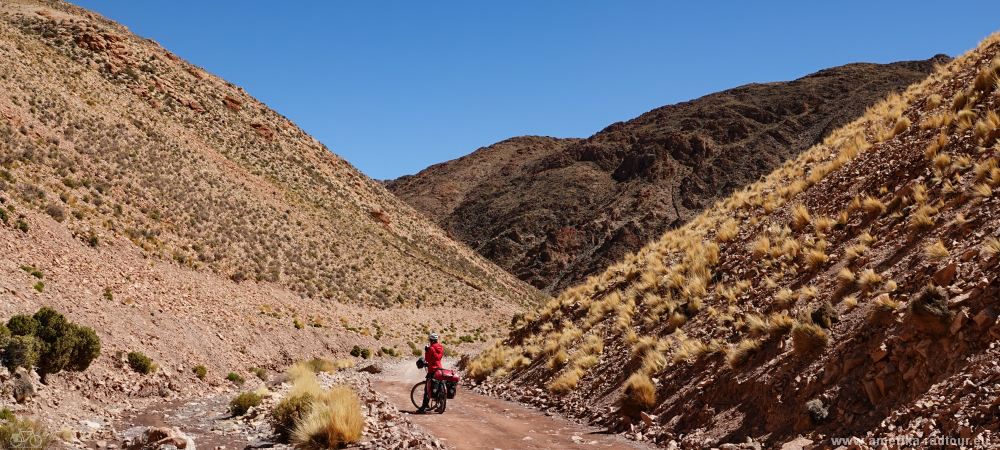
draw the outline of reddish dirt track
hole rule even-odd
[[[583,425],[555,416],[549,416],[544,413],[515,403],[484,396],[460,388],[456,399],[449,401],[445,414],[410,415],[411,420],[451,447],[462,449],[538,449],[653,448],[640,443],[626,440],[613,434],[604,434],[600,429]],[[418,369],[405,362],[392,368],[379,380],[374,383],[376,389],[390,398],[401,411],[413,413],[415,409],[409,400],[410,388],[424,377]]]

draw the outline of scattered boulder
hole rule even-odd
[[[135,427],[124,432],[124,448],[131,450],[171,450],[176,449],[191,450],[195,450],[195,444],[193,439],[189,436],[182,432],[178,428],[158,427]]]
[[[811,420],[815,425],[825,420],[829,415],[829,409],[823,402],[823,401],[817,398],[809,401],[805,405]]]
[[[17,403],[25,403],[35,396],[37,392],[33,378],[29,372],[22,367],[18,367],[14,374],[12,390],[12,395]]]

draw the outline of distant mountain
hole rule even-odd
[[[442,226],[446,231],[518,277],[542,289],[557,291],[597,272],[671,228],[681,224],[718,199],[755,180],[811,146],[885,96],[927,76],[934,66],[950,60],[941,54],[928,60],[880,64],[852,64],[824,70],[793,81],[748,85],[653,110],[629,121],[614,124],[587,139],[560,139],[545,137],[517,137],[480,149],[467,156],[430,167],[414,175],[387,182],[388,189]]]

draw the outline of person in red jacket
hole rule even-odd
[[[425,346],[424,359],[427,371],[425,389],[422,405],[417,411],[419,413],[424,413],[428,408],[433,377],[435,372],[442,367],[442,361],[444,354],[444,348],[438,341],[438,335],[432,332],[429,336],[429,345]]]

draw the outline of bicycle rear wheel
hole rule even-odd
[[[446,390],[443,386],[437,399],[437,404],[434,410],[441,414],[445,412],[447,400]]]

